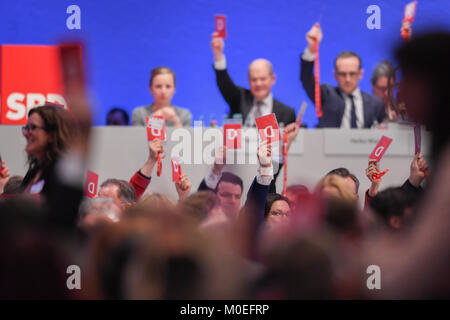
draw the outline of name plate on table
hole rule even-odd
[[[388,137],[393,140],[386,154],[386,156],[398,155],[396,156],[412,155],[410,144],[413,143],[410,130],[356,130],[334,129],[326,129],[324,132],[324,153],[327,155],[354,155],[369,156],[383,135]]]
[[[256,128],[243,128],[243,132],[242,137],[243,148],[235,151],[239,154],[243,153],[248,154],[255,153],[257,149],[258,143],[258,133]],[[288,154],[291,155],[300,155],[304,153],[304,137],[306,130],[301,129],[296,137],[291,144]],[[273,143],[273,145],[279,143],[283,143],[281,139],[281,141]]]

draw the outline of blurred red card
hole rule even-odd
[[[63,44],[59,45],[60,54],[62,70],[63,82],[65,92],[68,97],[75,96],[81,94],[85,92],[85,78],[83,64],[83,55],[82,57],[83,49],[81,43],[70,43],[68,44]]]
[[[227,148],[234,149],[241,149],[242,129],[242,125],[240,124],[224,124],[223,129],[224,127],[224,144]]]
[[[96,196],[97,192],[98,180],[98,176],[97,174],[93,172],[88,170],[86,179],[85,192],[85,196],[92,198]]]
[[[218,33],[218,36],[225,39],[226,37],[226,16],[224,15],[216,15],[215,18],[215,32]]]
[[[414,128],[415,147],[415,155],[420,154],[421,152],[421,129],[420,125],[415,125]]]
[[[382,136],[382,137],[375,148],[374,149],[369,157],[369,159],[378,161],[379,162],[392,141],[393,140],[385,136]]]
[[[278,125],[275,114],[274,115],[273,113],[268,115],[257,118],[256,121],[257,126],[260,137],[263,142],[269,139],[269,143],[279,141],[281,140],[281,137]]]
[[[405,7],[404,14],[404,20],[402,21],[412,22],[414,21],[417,4],[417,1],[413,1],[415,2],[408,3]]]
[[[147,116],[146,118],[147,130],[148,141],[151,141],[155,139],[165,140],[166,139],[165,132],[165,120],[163,116]]]
[[[172,181],[175,182],[179,182],[182,173],[181,171],[181,167],[177,159],[178,158],[173,157],[172,160]]]

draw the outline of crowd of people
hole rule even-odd
[[[430,166],[420,153],[410,161],[410,175],[396,187],[384,188],[377,161],[368,161],[366,175],[371,184],[365,195],[364,208],[358,205],[359,178],[348,168],[338,168],[325,173],[312,191],[301,184],[290,185],[283,196],[274,183],[280,171],[271,144],[266,141],[260,143],[257,150],[258,162],[253,181],[244,181],[237,175],[225,171],[226,147],[217,149],[214,165],[198,186],[193,186],[185,173],[175,185],[179,198],[175,203],[163,194],[145,192],[155,173],[158,155],[164,156],[162,142],[156,138],[148,143],[148,160],[126,181],[111,177],[101,184],[97,197],[90,199],[83,196],[83,182],[90,142],[91,116],[89,101],[84,92],[68,87],[71,112],[52,104],[31,109],[22,131],[25,138],[29,169],[24,177],[14,176],[2,159],[0,171],[0,278],[0,298],[119,299],[329,299],[449,297],[450,284],[446,275],[450,262],[448,251],[450,220],[450,131],[446,123],[448,114],[450,33],[432,33],[417,37],[399,47],[396,54],[402,74],[400,87],[402,100],[414,122],[427,126],[432,136],[432,154]],[[250,91],[235,85],[228,74],[223,39],[213,33],[212,44],[217,84],[230,109],[230,115],[241,113],[245,124],[252,126],[258,117],[272,113],[286,126],[289,142],[298,134],[295,111],[272,97],[271,90],[275,77],[271,63],[262,59],[254,60],[249,68]],[[320,88],[323,112],[318,127],[367,128],[386,120],[386,109],[382,99],[364,93],[357,86],[362,75],[361,60],[354,52],[343,52],[336,57],[335,65],[336,87],[324,84]],[[170,105],[175,89],[175,73],[167,67],[152,70],[149,87],[154,99],[153,104],[135,109],[131,118],[133,125],[144,125],[147,115],[163,115],[169,126],[180,127],[190,125],[192,117],[188,110]],[[301,56],[301,83],[311,99],[315,99],[313,70],[314,42],[322,39],[320,27],[317,23],[307,34],[307,47]],[[372,78],[374,89],[385,101],[393,67],[386,61],[377,67]],[[76,291],[68,287],[67,267],[75,265],[81,269],[81,287]],[[382,289],[374,290],[368,285],[369,267],[374,265],[381,269]],[[120,109],[108,114],[111,121],[119,123]],[[246,184],[250,185],[247,194],[243,194]]]

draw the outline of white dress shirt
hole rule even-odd
[[[356,88],[352,93],[355,106],[356,122],[357,128],[364,128],[364,117],[363,104],[361,92],[359,88]],[[351,129],[351,113],[352,105],[351,98],[347,94],[343,93],[343,95],[345,102],[345,109],[340,128]]]

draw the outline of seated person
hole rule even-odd
[[[359,187],[360,183],[357,177],[353,174],[346,168],[341,167],[332,170],[326,174],[329,175],[334,174],[340,176],[344,178],[354,195],[355,195],[356,199],[359,199]]]
[[[384,60],[377,65],[374,70],[371,77],[372,91],[372,95],[378,97],[382,99],[384,103],[386,116],[389,121],[396,121],[396,115],[394,110],[392,110],[391,101],[390,103],[391,98],[389,94],[389,86],[390,84],[393,90],[393,86],[395,81],[394,74],[394,67],[390,61]],[[391,82],[389,85],[389,80],[389,78]]]
[[[132,114],[132,126],[145,126],[146,117],[152,115],[163,115],[166,121],[166,126],[171,126],[179,128],[185,126],[191,126],[192,116],[189,110],[171,105],[171,103],[175,90],[176,83],[175,74],[171,69],[164,67],[159,67],[152,70],[149,85],[149,90],[152,95],[154,100],[152,104],[135,108]]]
[[[110,109],[107,115],[106,124],[108,126],[128,126],[129,124],[129,117],[127,113],[124,109],[115,107],[111,109]]]
[[[383,101],[377,97],[373,97],[359,89],[359,81],[362,79],[363,73],[360,56],[347,50],[338,55],[335,61],[335,65],[334,76],[338,83],[338,87],[334,87],[328,84],[323,84],[320,86],[322,110],[323,114],[319,121],[317,128],[371,128],[376,122],[380,123],[384,120],[385,116]],[[315,85],[313,69],[315,57],[314,51],[315,40],[321,41],[322,37],[322,30],[317,22],[306,35],[308,45],[301,57],[301,65],[300,78],[302,85],[311,101],[315,102]]]
[[[236,114],[241,114],[245,125],[250,126],[256,126],[255,118],[273,113],[275,114],[279,124],[287,125],[295,121],[295,110],[281,103],[272,96],[271,89],[275,82],[275,76],[272,65],[268,60],[262,59],[255,60],[250,64],[248,72],[250,90],[235,85],[227,71],[227,66],[224,53],[224,42],[222,38],[218,37],[218,33],[214,33],[211,43],[215,61],[214,66],[217,84],[222,95],[230,107],[230,117]]]
[[[136,202],[136,193],[132,185],[128,182],[124,180],[114,179],[108,179],[101,184],[98,194],[98,197],[103,198],[111,198],[116,205],[123,211],[127,208],[133,206]]]

